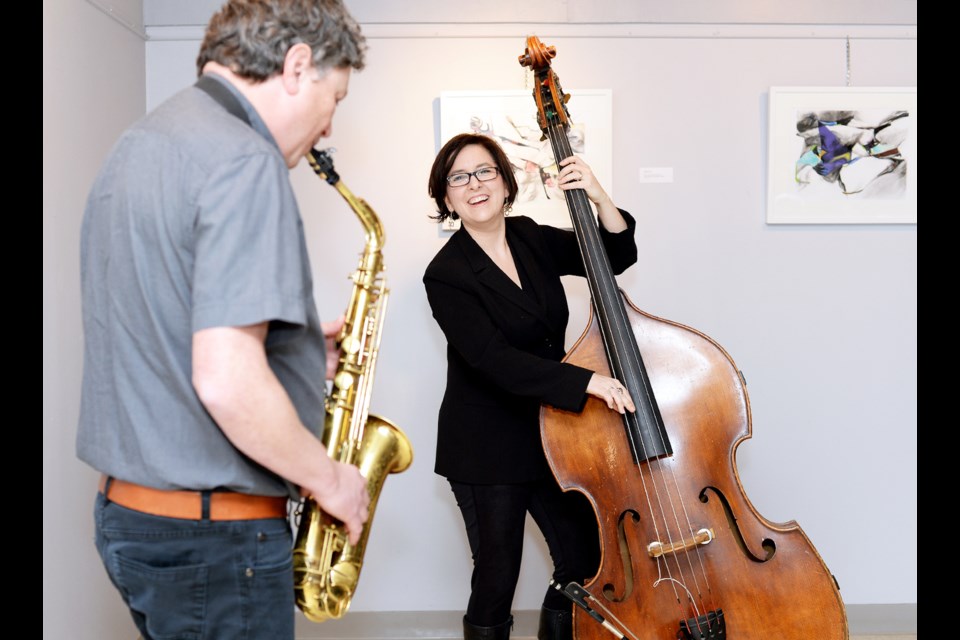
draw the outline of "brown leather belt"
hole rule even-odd
[[[104,475],[100,478],[99,489],[110,501],[127,508],[145,513],[164,517],[197,520],[203,519],[203,491],[161,490],[111,478],[108,486],[108,476]],[[287,517],[287,497],[252,495],[226,491],[214,491],[209,493],[209,520],[243,520]]]

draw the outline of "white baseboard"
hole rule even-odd
[[[313,623],[297,612],[296,639],[301,640],[444,640],[462,637],[462,612],[452,611],[407,611],[403,612],[352,612],[338,620],[329,620],[322,623]],[[916,635],[917,631],[917,603],[903,604],[866,604],[845,606],[851,635],[875,634],[891,635],[902,634]],[[515,611],[512,636],[518,638],[532,638],[536,636],[539,611]]]

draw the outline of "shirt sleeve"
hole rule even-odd
[[[239,159],[214,172],[198,198],[192,287],[193,305],[193,331],[216,326],[244,326],[267,321],[280,321],[301,326],[307,323],[306,294],[311,286],[301,229],[301,220],[289,181],[289,173],[278,157],[263,153]]]

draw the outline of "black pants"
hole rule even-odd
[[[552,477],[533,483],[498,485],[475,485],[449,481],[463,516],[474,562],[471,584],[471,594],[466,614],[468,621],[479,626],[494,626],[505,622],[509,617],[521,566],[525,519],[528,511],[544,535],[554,566],[553,579],[564,585],[572,580],[582,583],[597,573],[600,555],[598,527],[595,514],[586,498],[578,492],[563,492]],[[544,608],[558,610],[571,608],[570,600],[547,584]]]

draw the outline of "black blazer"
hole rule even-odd
[[[539,406],[545,403],[567,411],[581,411],[586,399],[586,388],[593,371],[562,362],[568,309],[560,275],[586,275],[574,232],[540,225],[525,216],[506,217],[506,236],[519,271],[527,277],[522,290],[493,262],[464,229],[457,231],[428,265],[423,279],[432,313],[447,338],[447,384],[439,415],[435,472],[454,481],[483,484],[527,482],[545,477],[550,473],[540,441]],[[615,234],[600,230],[614,272],[618,274],[637,261],[634,219],[621,210],[629,229]]]

